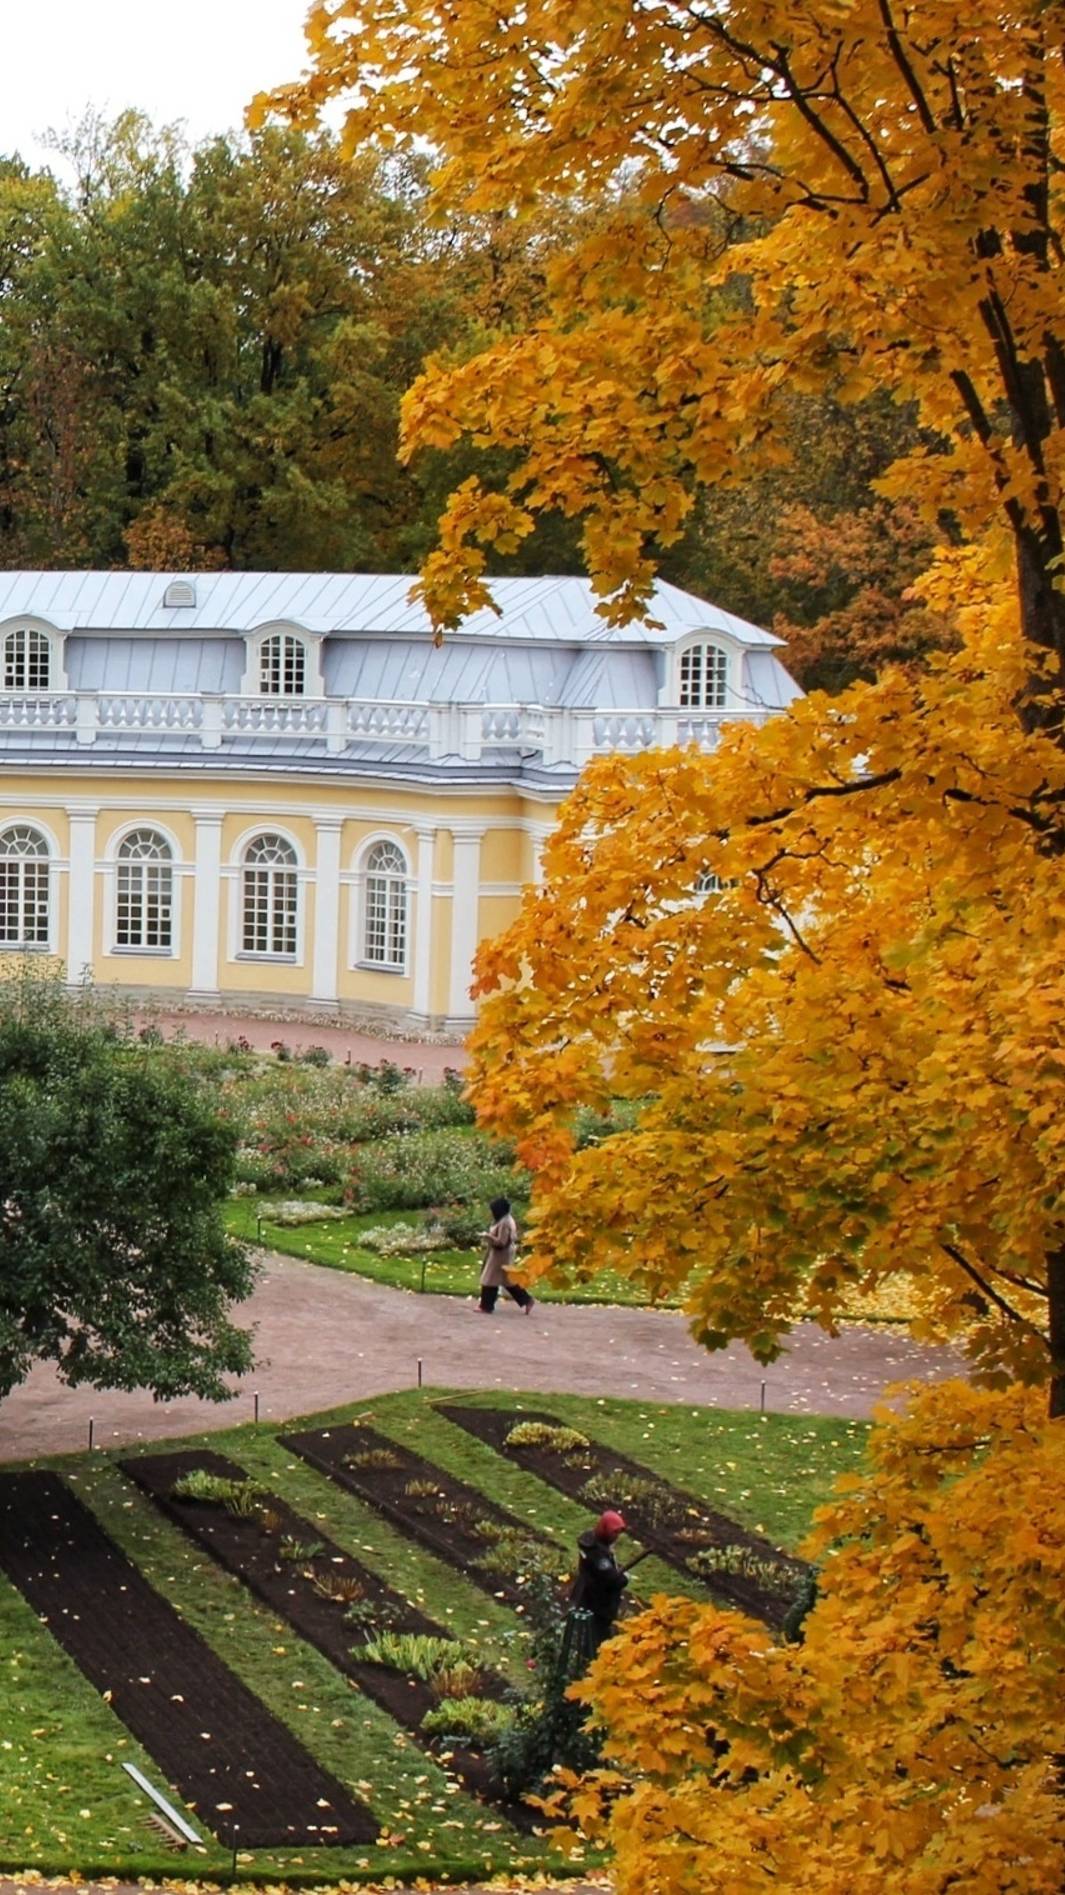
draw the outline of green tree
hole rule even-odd
[[[20,973],[0,984],[0,1243],[0,1398],[25,1378],[36,1360],[54,1360],[63,1379],[73,1385],[150,1389],[158,1400],[191,1393],[214,1400],[227,1398],[226,1378],[251,1366],[250,1338],[229,1321],[230,1306],[250,1293],[253,1277],[247,1255],[224,1232],[218,1207],[233,1178],[236,1140],[204,1091],[164,1057],[141,1046],[86,993],[71,997],[56,980]]]

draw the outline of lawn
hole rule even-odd
[[[264,1212],[272,1201],[248,1196],[229,1199],[223,1209],[227,1226],[237,1238],[330,1268],[343,1270],[401,1289],[459,1296],[475,1296],[482,1262],[477,1250],[445,1249],[406,1255],[379,1254],[358,1241],[365,1230],[415,1221],[415,1213],[400,1210],[380,1211],[290,1227],[273,1222]],[[647,1305],[649,1300],[628,1281],[613,1271],[603,1271],[590,1283],[559,1285],[543,1282],[535,1293],[544,1302]]]
[[[444,1759],[433,1756],[215,1563],[122,1474],[113,1455],[99,1453],[36,1463],[60,1471],[117,1545],[319,1763],[368,1805],[383,1829],[370,1847],[254,1851],[240,1857],[241,1880],[351,1880],[432,1875],[448,1879],[543,1868],[550,1860],[541,1840],[522,1834],[448,1778]],[[145,1826],[143,1800],[118,1765],[129,1758],[158,1783],[159,1773],[4,1576],[0,1574],[0,1635],[5,1677],[5,1715],[0,1774],[0,1869],[171,1876],[179,1864]],[[546,1409],[788,1549],[795,1546],[836,1473],[854,1466],[861,1453],[866,1429],[856,1422],[729,1413],[568,1396],[463,1395],[466,1404]],[[526,1674],[527,1634],[520,1616],[284,1448],[271,1428],[243,1426],[188,1443],[160,1443],[155,1451],[204,1445],[231,1457],[315,1526],[324,1539],[355,1557],[466,1646],[477,1663],[519,1680]],[[332,1427],[356,1417],[479,1491],[557,1547],[561,1571],[588,1511],[452,1425],[434,1407],[442,1392],[410,1391],[301,1424]],[[180,1874],[224,1880],[232,1866],[229,1850],[209,1840],[180,1860]],[[679,1589],[702,1597],[698,1584],[652,1558],[641,1569],[639,1590]]]

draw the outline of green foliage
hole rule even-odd
[[[802,1579],[802,1568],[791,1561],[761,1553],[740,1543],[720,1547],[703,1548],[687,1559],[687,1567],[699,1577],[712,1578],[717,1575],[738,1576],[752,1581],[772,1592],[792,1592]]]
[[[218,1205],[232,1184],[235,1138],[203,1085],[135,1040],[127,1023],[86,992],[70,995],[57,979],[24,966],[0,984],[0,1163],[5,1294],[0,1312],[0,1397],[23,1380],[36,1360],[51,1360],[71,1385],[149,1389],[162,1400],[190,1392],[216,1401],[229,1396],[228,1376],[246,1371],[251,1361],[250,1340],[229,1321],[230,1306],[248,1295],[253,1279],[247,1256],[224,1232]]]
[[[459,1642],[427,1634],[386,1632],[364,1645],[358,1653],[361,1660],[386,1666],[431,1684],[440,1670],[466,1662],[465,1648]]]
[[[581,1771],[592,1768],[599,1759],[599,1740],[586,1726],[587,1712],[565,1695],[574,1675],[571,1666],[562,1661],[566,1616],[556,1585],[543,1574],[530,1584],[528,1610],[534,1634],[530,1666],[531,1686],[509,1699],[510,1719],[489,1744],[488,1759],[503,1788],[514,1797],[535,1794],[543,1790],[551,1771],[560,1766]]]
[[[522,1200],[529,1195],[529,1175],[514,1164],[507,1148],[496,1145],[480,1134],[449,1130],[394,1135],[363,1146],[353,1154],[345,1188],[346,1199],[356,1210],[413,1209],[441,1203],[486,1204],[497,1195]]]
[[[400,1457],[390,1449],[375,1447],[344,1455],[344,1465],[356,1468],[394,1468],[400,1466]]]
[[[318,1540],[304,1542],[286,1535],[282,1540],[278,1550],[281,1558],[294,1563],[303,1563],[311,1560],[325,1552],[324,1543]]]
[[[472,1108],[448,1086],[406,1089],[386,1093],[359,1078],[358,1070],[334,1066],[319,1069],[296,1063],[237,1069],[226,1074],[221,1089],[221,1112],[236,1126],[239,1139],[238,1173],[242,1180],[265,1192],[301,1190],[313,1179],[326,1186],[339,1184],[348,1167],[351,1146],[379,1140],[391,1134],[464,1126],[472,1120]]]
[[[677,1507],[668,1490],[655,1480],[644,1476],[610,1476],[601,1474],[592,1477],[581,1489],[581,1499],[591,1507],[616,1509],[627,1506],[652,1523],[664,1523],[676,1515]]]
[[[540,1448],[562,1454],[575,1453],[590,1448],[589,1438],[578,1430],[557,1424],[535,1421],[528,1421],[517,1424],[509,1430],[504,1443],[506,1448],[529,1447]]]
[[[426,1713],[421,1726],[427,1734],[455,1740],[476,1748],[484,1748],[500,1739],[513,1722],[514,1713],[511,1707],[496,1700],[476,1696],[446,1697]]]
[[[248,1484],[241,1480],[214,1474],[204,1469],[196,1468],[179,1477],[172,1487],[172,1495],[175,1499],[192,1501],[222,1506]]]

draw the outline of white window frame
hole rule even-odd
[[[33,615],[25,615],[0,622],[0,695],[24,697],[55,695],[68,690],[65,663],[65,636],[45,621]],[[26,667],[28,675],[29,643],[32,638],[43,640],[47,650],[48,680],[46,684],[7,684],[8,640],[24,640],[26,649]]]
[[[241,695],[278,703],[290,702],[301,703],[323,697],[324,689],[322,670],[322,640],[320,636],[309,633],[299,625],[284,621],[274,621],[257,628],[245,641],[245,667]],[[266,649],[272,639],[293,640],[303,651],[303,687],[301,691],[290,693],[263,690],[263,668]]]
[[[109,901],[110,927],[109,953],[121,957],[142,957],[154,959],[177,959],[181,951],[181,893],[185,870],[176,840],[166,827],[149,815],[126,825],[110,839],[107,869],[111,884]],[[148,831],[158,837],[168,851],[168,857],[154,858],[170,870],[170,942],[168,946],[131,945],[119,942],[119,922],[123,866],[138,861],[149,863],[153,858],[123,858],[122,850],[132,836]]]
[[[686,640],[674,653],[674,704],[683,711],[700,712],[725,710],[738,702],[735,673],[736,655],[728,643],[716,633],[708,630]],[[692,690],[690,675],[696,653],[700,653],[698,667],[698,695],[685,701],[685,693]],[[715,684],[713,693],[708,699],[707,686],[709,673],[708,656],[712,667]]]
[[[54,954],[56,919],[56,853],[54,841],[37,820],[14,815],[0,820],[0,953],[33,953]],[[29,941],[23,939],[27,897],[25,868],[30,863],[37,869],[44,865],[45,930],[43,939]],[[19,871],[16,877],[18,914],[18,939],[3,939],[3,915],[6,904],[3,865],[7,863],[19,864]],[[40,839],[42,851],[35,855],[23,852],[8,856],[3,847],[5,838],[20,831],[31,833]]]
[[[233,897],[230,904],[230,960],[300,967],[303,963],[306,898],[305,883],[307,878],[301,850],[293,837],[283,827],[266,821],[246,833],[238,844],[230,874]],[[294,943],[293,951],[245,946],[246,875],[255,865],[248,862],[249,851],[258,843],[267,839],[276,839],[292,852],[292,861],[286,864],[264,865],[276,872],[291,873],[295,879]]]
[[[352,934],[350,962],[354,969],[386,975],[403,977],[409,975],[412,945],[415,881],[412,871],[410,855],[403,842],[393,832],[381,831],[364,838],[357,851],[354,866],[354,900],[352,904]],[[374,852],[383,846],[393,848],[403,863],[402,871],[387,872],[379,878],[401,889],[403,901],[403,958],[397,961],[371,959],[367,953],[368,941],[371,869],[369,865]]]

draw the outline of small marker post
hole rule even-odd
[[[259,1391],[255,1390],[253,1394],[254,1414],[254,1422],[258,1425],[260,1416],[260,1400]]]
[[[417,1385],[420,1389],[423,1384],[423,1362],[420,1357],[417,1361]]]
[[[237,1863],[239,1844],[239,1824],[234,1823],[232,1826],[232,1873],[235,1879],[237,1871]]]
[[[765,1380],[761,1381],[760,1398],[760,1412],[764,1414],[766,1410],[766,1391],[767,1385]]]
[[[90,1452],[93,1450],[94,1442],[94,1418],[90,1416],[88,1422],[88,1448]]]

